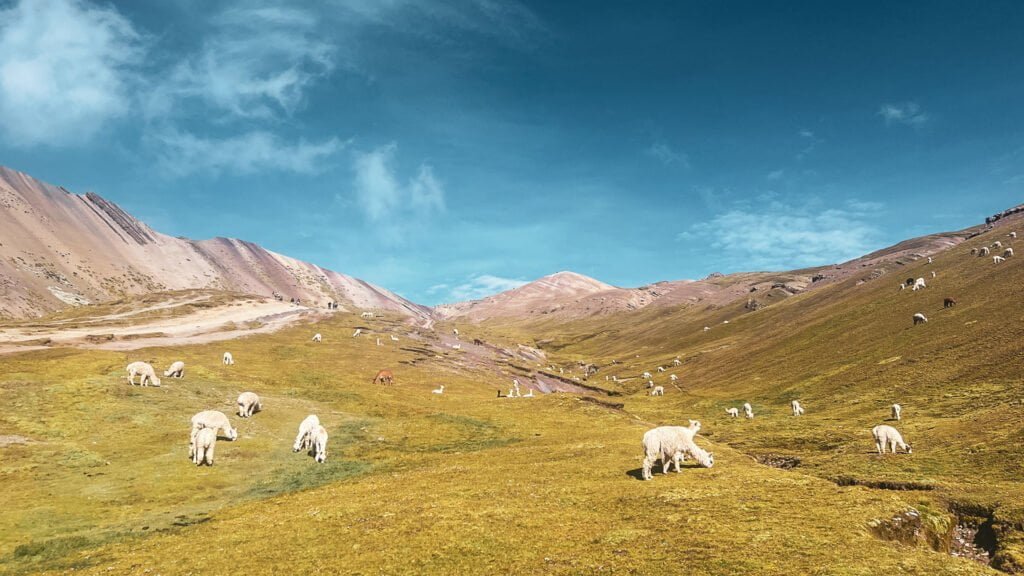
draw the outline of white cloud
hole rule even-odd
[[[318,33],[318,20],[314,15],[297,8],[267,8],[229,9],[214,19],[214,29],[197,52],[175,66],[164,81],[157,84],[146,103],[146,113],[151,118],[162,118],[180,110],[182,102],[197,102],[240,118],[270,118],[292,114],[304,104],[306,91],[318,80],[331,72],[335,66],[336,47]]]
[[[670,146],[662,142],[656,142],[645,150],[646,154],[658,160],[667,166],[677,165],[688,169],[690,166],[688,155],[683,152],[672,149]]]
[[[487,274],[475,276],[463,283],[452,287],[449,291],[449,299],[453,302],[458,302],[478,299],[519,287],[528,282],[523,280],[506,278]]]
[[[772,202],[760,208],[738,207],[717,215],[707,222],[696,225],[678,235],[677,240],[699,244],[702,248],[709,246],[721,254],[728,264],[736,268],[778,270],[820,265],[849,260],[870,252],[881,235],[880,231],[870,222],[882,208],[878,203],[851,201],[842,208],[815,209],[807,207],[807,203],[795,204]]]
[[[918,126],[927,122],[929,118],[927,114],[921,110],[920,106],[916,102],[895,103],[897,104],[888,103],[882,104],[878,112],[879,115],[883,117],[887,125],[895,123],[914,126]]]
[[[801,161],[817,149],[820,144],[825,143],[823,139],[817,137],[813,131],[806,129],[799,130],[798,135],[805,143],[804,147],[796,154],[796,160]]]
[[[776,181],[782,179],[785,173],[784,169],[779,169],[768,173],[765,178],[770,181]]]
[[[318,143],[312,143],[301,140],[296,143],[286,143],[270,132],[254,131],[219,139],[202,138],[189,133],[168,130],[149,137],[158,144],[159,164],[165,172],[180,176],[199,172],[247,174],[268,170],[278,170],[297,173],[310,174],[320,172],[325,161],[345,148],[347,143],[334,138]]]
[[[80,0],[22,0],[9,8],[0,10],[0,129],[11,144],[26,146],[44,145],[59,146],[85,143],[112,120],[127,114],[133,106],[131,91],[135,78],[135,67],[146,53],[140,35],[127,20],[113,8],[93,6]]]
[[[402,183],[396,175],[394,165],[398,148],[396,144],[392,143],[368,152],[359,152],[354,155],[353,165],[356,200],[366,216],[372,222],[384,222],[399,214],[423,217],[445,210],[445,195],[443,186],[436,178],[431,166],[424,163],[419,166],[417,174],[406,183]]]

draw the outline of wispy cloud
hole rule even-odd
[[[227,10],[213,20],[213,29],[198,51],[177,64],[164,81],[158,83],[145,104],[148,117],[164,117],[182,109],[183,104],[197,103],[242,118],[271,118],[281,115],[291,115],[304,103],[305,93],[315,82],[330,73],[335,67],[335,46],[318,32],[318,20],[314,15],[297,8],[264,7]]]
[[[184,132],[168,130],[154,134],[150,138],[159,158],[159,165],[164,172],[181,177],[193,173],[221,173],[250,174],[267,170],[276,170],[304,174],[314,174],[322,171],[324,163],[344,149],[348,143],[335,138],[319,142],[309,142],[302,140],[295,143],[284,142],[272,133],[263,131],[253,131],[224,138],[205,138]]]
[[[782,179],[786,173],[783,169],[778,169],[768,173],[765,178],[770,181],[776,181]]]
[[[398,147],[394,142],[367,152],[356,152],[353,159],[354,187],[356,200],[370,222],[384,222],[398,215],[425,217],[445,210],[445,195],[443,186],[434,174],[433,168],[425,163],[420,164],[415,175],[404,184],[397,175],[395,166]]]
[[[519,287],[527,283],[527,281],[501,277],[487,274],[483,274],[472,277],[465,282],[452,287],[448,291],[449,302],[457,302],[478,299]],[[446,289],[448,285],[439,285]]]
[[[649,156],[656,159],[667,166],[678,166],[689,169],[690,165],[689,159],[686,153],[674,149],[664,142],[657,142],[646,148],[644,152]]]
[[[677,236],[677,240],[689,243],[699,243],[702,249],[708,246],[720,252],[727,265],[745,269],[752,268],[778,270],[834,263],[857,257],[871,251],[881,236],[881,232],[871,223],[882,207],[876,203],[852,201],[838,207],[817,209],[803,202],[774,201],[756,209],[740,206],[714,216],[711,220],[694,226]]]
[[[824,143],[824,139],[818,137],[813,131],[806,129],[802,129],[798,131],[798,135],[802,143],[803,147],[796,155],[796,158],[799,162],[803,160],[813,152],[815,151],[820,144]]]
[[[81,144],[92,138],[112,120],[125,115],[133,108],[131,93],[136,77],[136,67],[145,53],[145,46],[141,36],[128,20],[111,7],[94,6],[78,0],[23,0],[0,12],[0,128],[9,143],[21,146],[51,145],[58,146]]]
[[[918,126],[922,125],[928,121],[929,117],[920,107],[916,102],[905,102],[903,103],[886,103],[881,105],[878,113],[884,120],[887,125],[896,124],[900,124],[914,126]]]
[[[355,19],[393,27],[405,27],[411,33],[429,37],[438,35],[440,30],[453,29],[497,39],[513,46],[529,48],[539,40],[549,37],[550,33],[542,20],[523,3],[513,0],[333,0],[332,4],[339,8],[349,22]],[[444,41],[449,42],[457,41],[458,35],[446,34]]]

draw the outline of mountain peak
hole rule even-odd
[[[352,308],[392,310],[415,317],[429,316],[429,309],[414,304],[389,291],[357,279],[269,251],[252,242],[221,238],[199,241],[171,237],[154,230],[111,201],[91,192],[82,195],[48,184],[16,170],[0,167],[0,285],[8,286],[0,303],[0,316],[20,318],[41,315],[74,304],[106,301],[127,296],[167,290],[213,289],[272,297],[325,309],[328,301]]]

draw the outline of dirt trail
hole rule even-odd
[[[202,299],[191,298],[183,301],[170,301],[134,311],[78,320],[76,326],[68,326],[69,321],[63,320],[40,326],[0,328],[0,354],[4,354],[62,346],[93,349],[116,350],[128,350],[154,346],[168,346],[205,343],[232,339],[249,335],[273,332],[296,322],[313,320],[330,313],[325,311],[272,300],[268,300],[194,310],[187,314],[170,318],[143,319],[131,326],[109,324],[143,312],[179,307],[194,303]]]

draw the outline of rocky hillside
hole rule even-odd
[[[257,244],[235,239],[219,238],[197,241],[172,237],[157,232],[113,203],[93,193],[79,195],[0,166],[0,316],[23,318],[42,315],[62,308],[162,290],[214,289],[298,300],[312,307],[325,307],[330,300],[350,309],[383,309],[425,318],[430,310],[410,302],[389,291],[352,277],[266,250]]]

